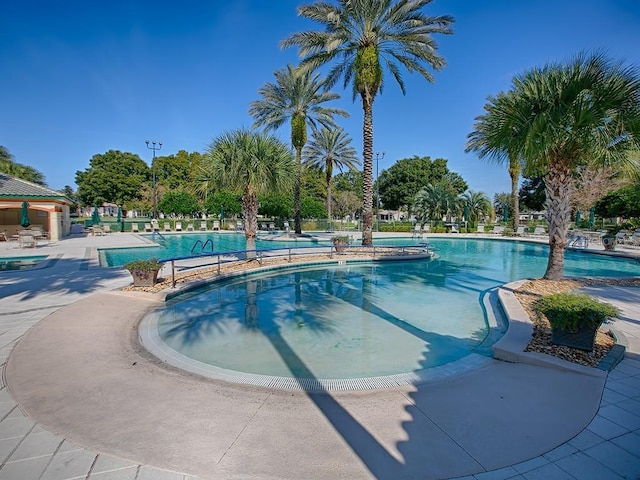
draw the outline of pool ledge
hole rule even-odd
[[[574,363],[546,354],[535,352],[524,352],[532,337],[533,331],[533,323],[515,296],[513,292],[528,280],[521,280],[503,285],[498,292],[499,300],[508,320],[508,329],[504,336],[493,345],[494,358],[512,363],[520,363],[551,368],[583,374],[606,379],[607,372],[598,368],[589,367]]]

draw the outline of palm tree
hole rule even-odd
[[[254,127],[264,126],[271,130],[276,130],[286,122],[290,120],[291,128],[291,140],[296,153],[296,165],[294,189],[294,212],[295,234],[301,234],[300,182],[302,150],[307,141],[307,124],[315,126],[319,123],[325,126],[334,126],[333,115],[348,117],[348,113],[341,109],[325,107],[321,104],[340,98],[338,94],[322,91],[326,87],[325,80],[320,79],[318,74],[313,74],[309,71],[303,71],[288,64],[287,68],[275,71],[276,83],[268,83],[260,89],[261,99],[251,102],[249,112],[255,118]]]
[[[573,173],[578,166],[588,163],[614,165],[632,162],[629,151],[638,149],[640,142],[640,79],[637,69],[612,62],[600,53],[590,54],[582,53],[569,62],[548,64],[515,77],[509,93],[489,98],[483,115],[476,118],[474,129],[468,138],[467,149],[478,152],[480,157],[504,163],[512,156],[522,160],[524,172],[543,175],[545,187],[550,251],[544,279],[558,280],[563,276],[564,254],[570,209],[569,192]]]
[[[266,133],[241,129],[234,131],[226,132],[212,142],[208,149],[208,162],[204,162],[202,174],[200,178],[203,185],[215,184],[222,188],[242,195],[242,214],[247,242],[247,250],[255,250],[255,240],[257,229],[258,195],[290,188],[295,166],[293,157],[287,145]]]
[[[460,195],[460,199],[464,208],[466,205],[469,216],[469,221],[475,224],[482,218],[491,212],[491,202],[488,196],[484,192],[469,190]]]
[[[344,87],[352,83],[354,96],[360,94],[364,114],[363,123],[363,200],[362,245],[372,245],[373,211],[373,102],[383,85],[383,66],[384,64],[405,94],[405,87],[399,66],[404,66],[411,74],[414,70],[431,83],[434,79],[427,66],[439,71],[445,64],[444,59],[436,53],[437,45],[431,35],[437,33],[450,34],[453,18],[449,16],[430,17],[419,11],[433,0],[339,0],[337,5],[323,1],[298,7],[298,15],[316,21],[325,26],[325,30],[296,33],[281,42],[282,47],[299,46],[301,58],[301,67],[313,69],[335,61],[327,77],[328,87],[333,86],[340,77],[344,77]]]
[[[420,222],[428,220],[439,222],[444,218],[459,214],[460,203],[455,192],[449,185],[442,183],[436,183],[434,184],[429,184],[418,192],[415,196],[412,208],[412,212]]]
[[[334,167],[337,167],[341,172],[345,169],[354,170],[360,165],[360,161],[355,150],[351,145],[351,139],[347,133],[341,128],[330,129],[325,127],[319,129],[312,127],[312,140],[303,150],[303,164],[317,167],[325,171],[326,178],[327,196],[326,204],[329,224],[330,227],[332,216],[331,208],[332,198],[332,182]]]

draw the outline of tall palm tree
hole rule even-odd
[[[469,219],[472,223],[476,223],[482,218],[491,212],[491,202],[488,196],[484,192],[471,190],[468,190],[459,196],[463,206],[466,206],[469,214]]]
[[[640,78],[637,69],[610,60],[600,53],[581,53],[569,62],[548,64],[515,77],[509,93],[489,98],[483,115],[476,118],[473,131],[469,134],[467,147],[485,158],[501,163],[508,161],[510,156],[521,159],[525,171],[543,176],[545,186],[550,252],[544,279],[556,280],[563,277],[564,255],[570,209],[569,196],[572,174],[578,166],[588,163],[614,165],[632,162],[629,152],[640,147]]]
[[[258,196],[264,194],[290,188],[295,166],[293,157],[287,145],[267,133],[242,129],[224,133],[213,141],[208,148],[208,161],[204,161],[202,174],[200,178],[204,185],[214,183],[222,188],[242,195],[242,214],[247,242],[247,250],[255,250],[255,239],[257,230]]]
[[[348,113],[344,110],[322,106],[326,102],[340,98],[338,94],[324,91],[326,85],[325,80],[321,80],[319,75],[289,66],[275,72],[276,82],[267,84],[258,90],[262,99],[251,102],[249,112],[255,118],[254,127],[264,126],[268,129],[275,130],[289,120],[291,127],[291,140],[296,153],[296,165],[294,189],[294,212],[295,234],[301,234],[300,182],[302,150],[307,141],[307,124],[315,126],[319,123],[325,126],[334,126],[333,116],[337,115],[348,117]]]
[[[437,45],[431,35],[437,33],[450,34],[453,18],[449,16],[427,16],[420,10],[433,0],[339,0],[337,5],[323,1],[298,7],[298,15],[324,24],[325,30],[296,33],[281,42],[282,47],[299,46],[301,58],[301,67],[315,69],[328,63],[336,62],[327,76],[328,85],[333,86],[340,77],[344,77],[344,87],[352,83],[354,97],[360,95],[364,114],[363,123],[363,201],[362,244],[372,245],[373,209],[373,102],[383,85],[383,66],[384,64],[405,94],[405,87],[399,66],[404,66],[411,74],[414,70],[431,83],[434,79],[427,66],[439,71],[446,63],[437,53]]]
[[[330,226],[332,218],[331,206],[332,200],[332,181],[335,166],[342,172],[346,169],[351,170],[355,170],[360,164],[356,151],[351,145],[351,139],[347,133],[340,127],[331,129],[324,127],[318,129],[313,126],[311,142],[303,149],[303,164],[317,167],[325,171],[327,192],[327,198],[326,203],[329,225]]]

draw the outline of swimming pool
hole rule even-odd
[[[517,279],[540,276],[545,272],[548,251],[546,245],[474,239],[434,239],[430,243],[439,252],[436,260],[308,268],[255,275],[224,281],[173,299],[162,309],[149,315],[143,323],[149,337],[166,357],[182,366],[189,365],[211,366],[213,370],[263,376],[324,379],[349,379],[413,374],[457,361],[473,354],[491,356],[490,344],[499,339],[485,317],[482,301],[487,290]],[[640,274],[640,265],[634,261],[567,251],[565,269],[566,275],[629,276]]]
[[[246,250],[246,240],[244,235],[239,233],[214,233],[210,232],[205,234],[199,233],[164,235],[155,238],[150,234],[141,236],[151,241],[157,242],[157,245],[152,244],[148,246],[132,248],[99,249],[99,255],[101,266],[121,266],[130,261],[142,259],[149,259],[153,258],[162,259],[193,255],[192,250],[197,243],[203,245],[208,241],[213,243],[213,251],[224,252]],[[282,248],[300,246],[311,246],[319,243],[309,239],[302,239],[298,241],[272,241],[273,235],[259,235],[255,244],[257,249]],[[327,246],[331,245],[329,235],[325,241],[320,243]]]

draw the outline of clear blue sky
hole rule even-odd
[[[315,23],[296,17],[297,0],[191,0],[187,1],[69,0],[62,2],[24,0],[3,2],[0,18],[0,141],[19,162],[41,170],[51,188],[74,186],[75,171],[87,169],[92,155],[113,149],[135,153],[150,164],[152,152],[145,147],[145,139],[163,141],[161,156],[182,150],[203,152],[211,140],[226,130],[252,126],[247,108],[261,86],[274,79],[272,72],[298,60],[296,49],[280,50],[279,41],[295,32],[319,28]],[[512,76],[550,61],[567,60],[581,50],[601,49],[632,64],[640,65],[640,1],[634,0],[436,0],[424,10],[431,15],[451,14],[456,18],[453,35],[435,37],[448,64],[432,85],[405,71],[406,97],[388,74],[383,92],[374,102],[374,152],[387,152],[379,165],[380,172],[400,159],[416,155],[448,159],[449,168],[465,177],[471,189],[490,194],[510,190],[506,168],[488,164],[463,151],[475,117],[481,113],[487,96],[509,88]],[[362,152],[362,112],[359,100],[352,103],[351,90],[334,89],[343,96],[336,104],[350,112],[352,117],[339,123],[350,133],[357,151]],[[290,133],[286,127],[277,135],[288,142]]]

